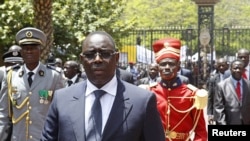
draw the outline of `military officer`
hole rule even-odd
[[[180,64],[180,50],[181,44],[180,40],[173,38],[163,38],[153,43],[153,48],[155,55],[155,61],[158,63],[161,80],[159,83],[155,83],[155,85],[151,85],[148,89],[155,93],[157,97],[157,106],[160,113],[162,122],[165,129],[166,140],[172,141],[177,140],[188,140],[192,137],[194,141],[207,141],[207,132],[206,125],[203,113],[203,109],[206,105],[207,101],[207,92],[203,89],[199,89],[194,86],[190,84],[184,84],[181,79],[178,75],[178,67]]]
[[[16,40],[22,49],[21,50],[21,56],[23,57],[24,65],[12,67],[7,73],[6,77],[2,83],[2,89],[0,92],[0,140],[3,141],[7,138],[7,134],[11,132],[8,129],[10,124],[12,126],[12,130],[11,140],[14,141],[36,141],[40,139],[41,133],[48,108],[51,102],[54,91],[64,87],[64,81],[62,77],[62,73],[54,67],[45,65],[40,62],[40,56],[42,47],[44,47],[46,43],[46,36],[43,31],[36,28],[31,27],[27,27],[20,30],[16,35]]]

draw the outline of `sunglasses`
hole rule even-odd
[[[117,54],[117,52],[111,51],[101,51],[99,52],[86,52],[82,53],[82,57],[83,56],[89,60],[91,60],[95,59],[97,55],[103,59],[110,59],[113,55]]]

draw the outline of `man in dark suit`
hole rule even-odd
[[[158,79],[156,78],[159,78],[158,64],[156,63],[152,63],[148,65],[148,69],[147,70],[148,76],[144,77],[140,79],[139,78],[138,85],[145,84],[149,84],[149,85],[156,82],[160,82],[156,80]]]
[[[64,88],[55,92],[54,98],[48,112],[41,137],[41,141],[77,141],[75,140],[84,141],[165,141],[165,136],[164,131],[156,104],[156,97],[152,92],[139,88],[136,86],[122,81],[116,75],[117,64],[119,60],[119,54],[115,49],[115,43],[111,36],[107,33],[102,31],[96,31],[89,34],[85,39],[82,45],[82,52],[80,56],[85,72],[87,76],[87,80],[78,83],[70,87]],[[98,95],[97,92],[101,92]]]
[[[208,103],[207,107],[208,123],[212,125],[215,124],[213,117],[214,117],[213,112],[213,107],[214,97],[213,99],[216,89],[217,82],[218,83],[222,81],[230,76],[230,73],[229,66],[226,59],[224,58],[220,58],[216,60],[217,68],[217,73],[216,73],[209,78],[207,86],[208,88]]]
[[[188,78],[188,81],[189,83],[194,85],[194,81],[191,70],[184,68],[183,69],[180,65],[179,68],[178,74],[182,75]]]
[[[248,49],[242,48],[239,50],[238,50],[237,54],[237,58],[243,61],[244,63],[244,70],[242,74],[242,77],[245,79],[250,80],[250,64],[249,66],[250,51]]]
[[[79,64],[75,61],[74,60],[70,60],[65,62],[63,67],[64,75],[66,78],[67,79],[66,82],[65,86],[68,87],[72,85],[73,84],[75,84],[84,80],[84,78],[82,78],[82,76]]]
[[[122,80],[132,84],[134,84],[133,76],[132,73],[129,72],[118,67],[116,70],[116,73],[117,77],[118,77]]]
[[[217,125],[245,125],[245,124],[249,125],[250,123],[250,94],[249,96],[250,88],[250,82],[245,79],[242,79],[242,74],[244,70],[244,62],[241,60],[234,60],[231,64],[230,68],[231,74],[231,76],[222,81],[223,82],[218,83],[217,88],[215,92],[214,99],[214,118],[216,122]]]

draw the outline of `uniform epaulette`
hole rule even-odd
[[[50,65],[47,65],[47,68],[52,69],[59,73],[62,73],[62,69],[59,67],[54,66]]]
[[[155,82],[150,84],[149,85],[150,89],[152,87],[154,87],[159,83]]]
[[[198,88],[191,84],[187,84],[187,88],[193,91],[193,92],[197,90]]]
[[[17,65],[10,66],[6,68],[7,73],[9,70],[15,70],[20,68],[22,66],[19,64],[15,64]]]

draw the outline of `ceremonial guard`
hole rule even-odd
[[[64,81],[62,77],[62,72],[55,67],[43,65],[40,61],[40,56],[42,47],[44,47],[46,43],[46,35],[40,30],[36,28],[28,27],[20,30],[16,35],[16,40],[22,49],[21,50],[21,55],[24,61],[24,64],[11,67],[8,71],[7,74],[2,83],[2,89],[0,92],[0,140],[5,141],[9,133],[11,133],[11,141],[36,141],[40,140],[42,130],[47,111],[51,102],[53,95],[54,91],[64,87]]]
[[[206,125],[203,113],[203,108],[205,108],[207,101],[207,91],[203,89],[199,89],[192,85],[183,83],[178,75],[178,67],[180,64],[180,50],[181,44],[180,40],[172,38],[166,38],[155,41],[153,45],[155,55],[157,64],[158,62],[161,81],[152,85],[152,84],[147,88],[155,93],[157,97],[157,105],[165,131],[166,140],[169,141],[181,140],[185,141],[193,139],[195,141],[207,141],[207,132]]]

